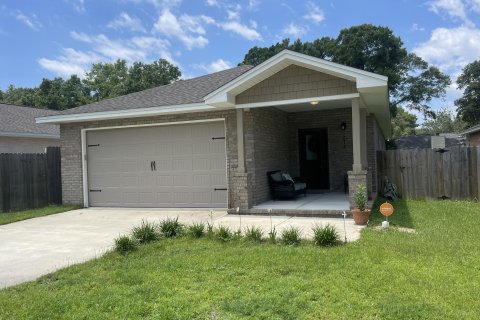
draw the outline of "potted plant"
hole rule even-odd
[[[371,210],[366,208],[368,199],[367,198],[366,186],[363,184],[359,184],[355,192],[354,197],[355,207],[351,209],[352,214],[355,224],[360,225],[365,225],[368,221],[370,216]]]

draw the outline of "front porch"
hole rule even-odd
[[[326,192],[322,193],[316,194],[309,193],[305,196],[301,195],[294,199],[282,200],[269,200],[254,206],[246,212],[241,213],[256,214],[265,214],[293,216],[306,216],[329,217],[342,217],[343,212],[350,216],[350,211],[349,198],[348,194],[336,192]]]

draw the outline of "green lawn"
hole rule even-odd
[[[145,246],[125,257],[112,252],[99,259],[67,268],[33,282],[0,291],[0,318],[5,319],[477,319],[480,314],[480,252],[479,245],[480,223],[480,204],[472,202],[432,201],[395,202],[396,211],[390,220],[392,224],[413,227],[418,232],[410,234],[392,230],[385,231],[366,228],[358,242],[326,249],[307,244],[297,247],[290,247],[268,244],[250,244],[240,241],[225,243],[207,239],[194,240],[187,238],[164,240]],[[372,220],[380,222],[381,218],[375,215]]]
[[[0,213],[0,225],[2,225],[19,221],[48,215],[54,214],[71,210],[79,208],[78,206],[56,205],[51,205],[46,207],[36,209],[32,209],[23,211],[6,213]]]

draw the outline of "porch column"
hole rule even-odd
[[[368,166],[367,149],[367,133],[366,118],[367,112],[366,108],[360,108],[360,119],[361,141],[361,158],[362,170],[367,170]]]
[[[348,171],[349,198],[350,206],[351,208],[355,206],[354,197],[354,193],[356,192],[358,185],[362,184],[367,185],[367,172],[365,168],[367,164],[366,131],[366,110],[360,107],[359,98],[354,98],[352,101],[352,131],[353,153],[353,160],[352,171]]]
[[[243,109],[237,109],[236,111],[237,129],[237,146],[238,160],[238,164],[237,171],[240,173],[245,173],[245,158],[244,137],[243,112]]]
[[[363,169],[362,158],[363,160],[362,153],[362,133],[361,126],[362,128],[361,120],[362,120],[359,102],[359,98],[353,98],[351,103],[352,105],[352,131],[353,153],[353,161],[352,170],[355,172],[361,171]]]

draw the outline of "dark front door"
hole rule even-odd
[[[307,183],[307,189],[329,189],[329,173],[328,150],[328,136],[327,129],[321,128],[315,129],[303,129],[299,130],[299,141],[300,163],[300,175],[303,181]]]

